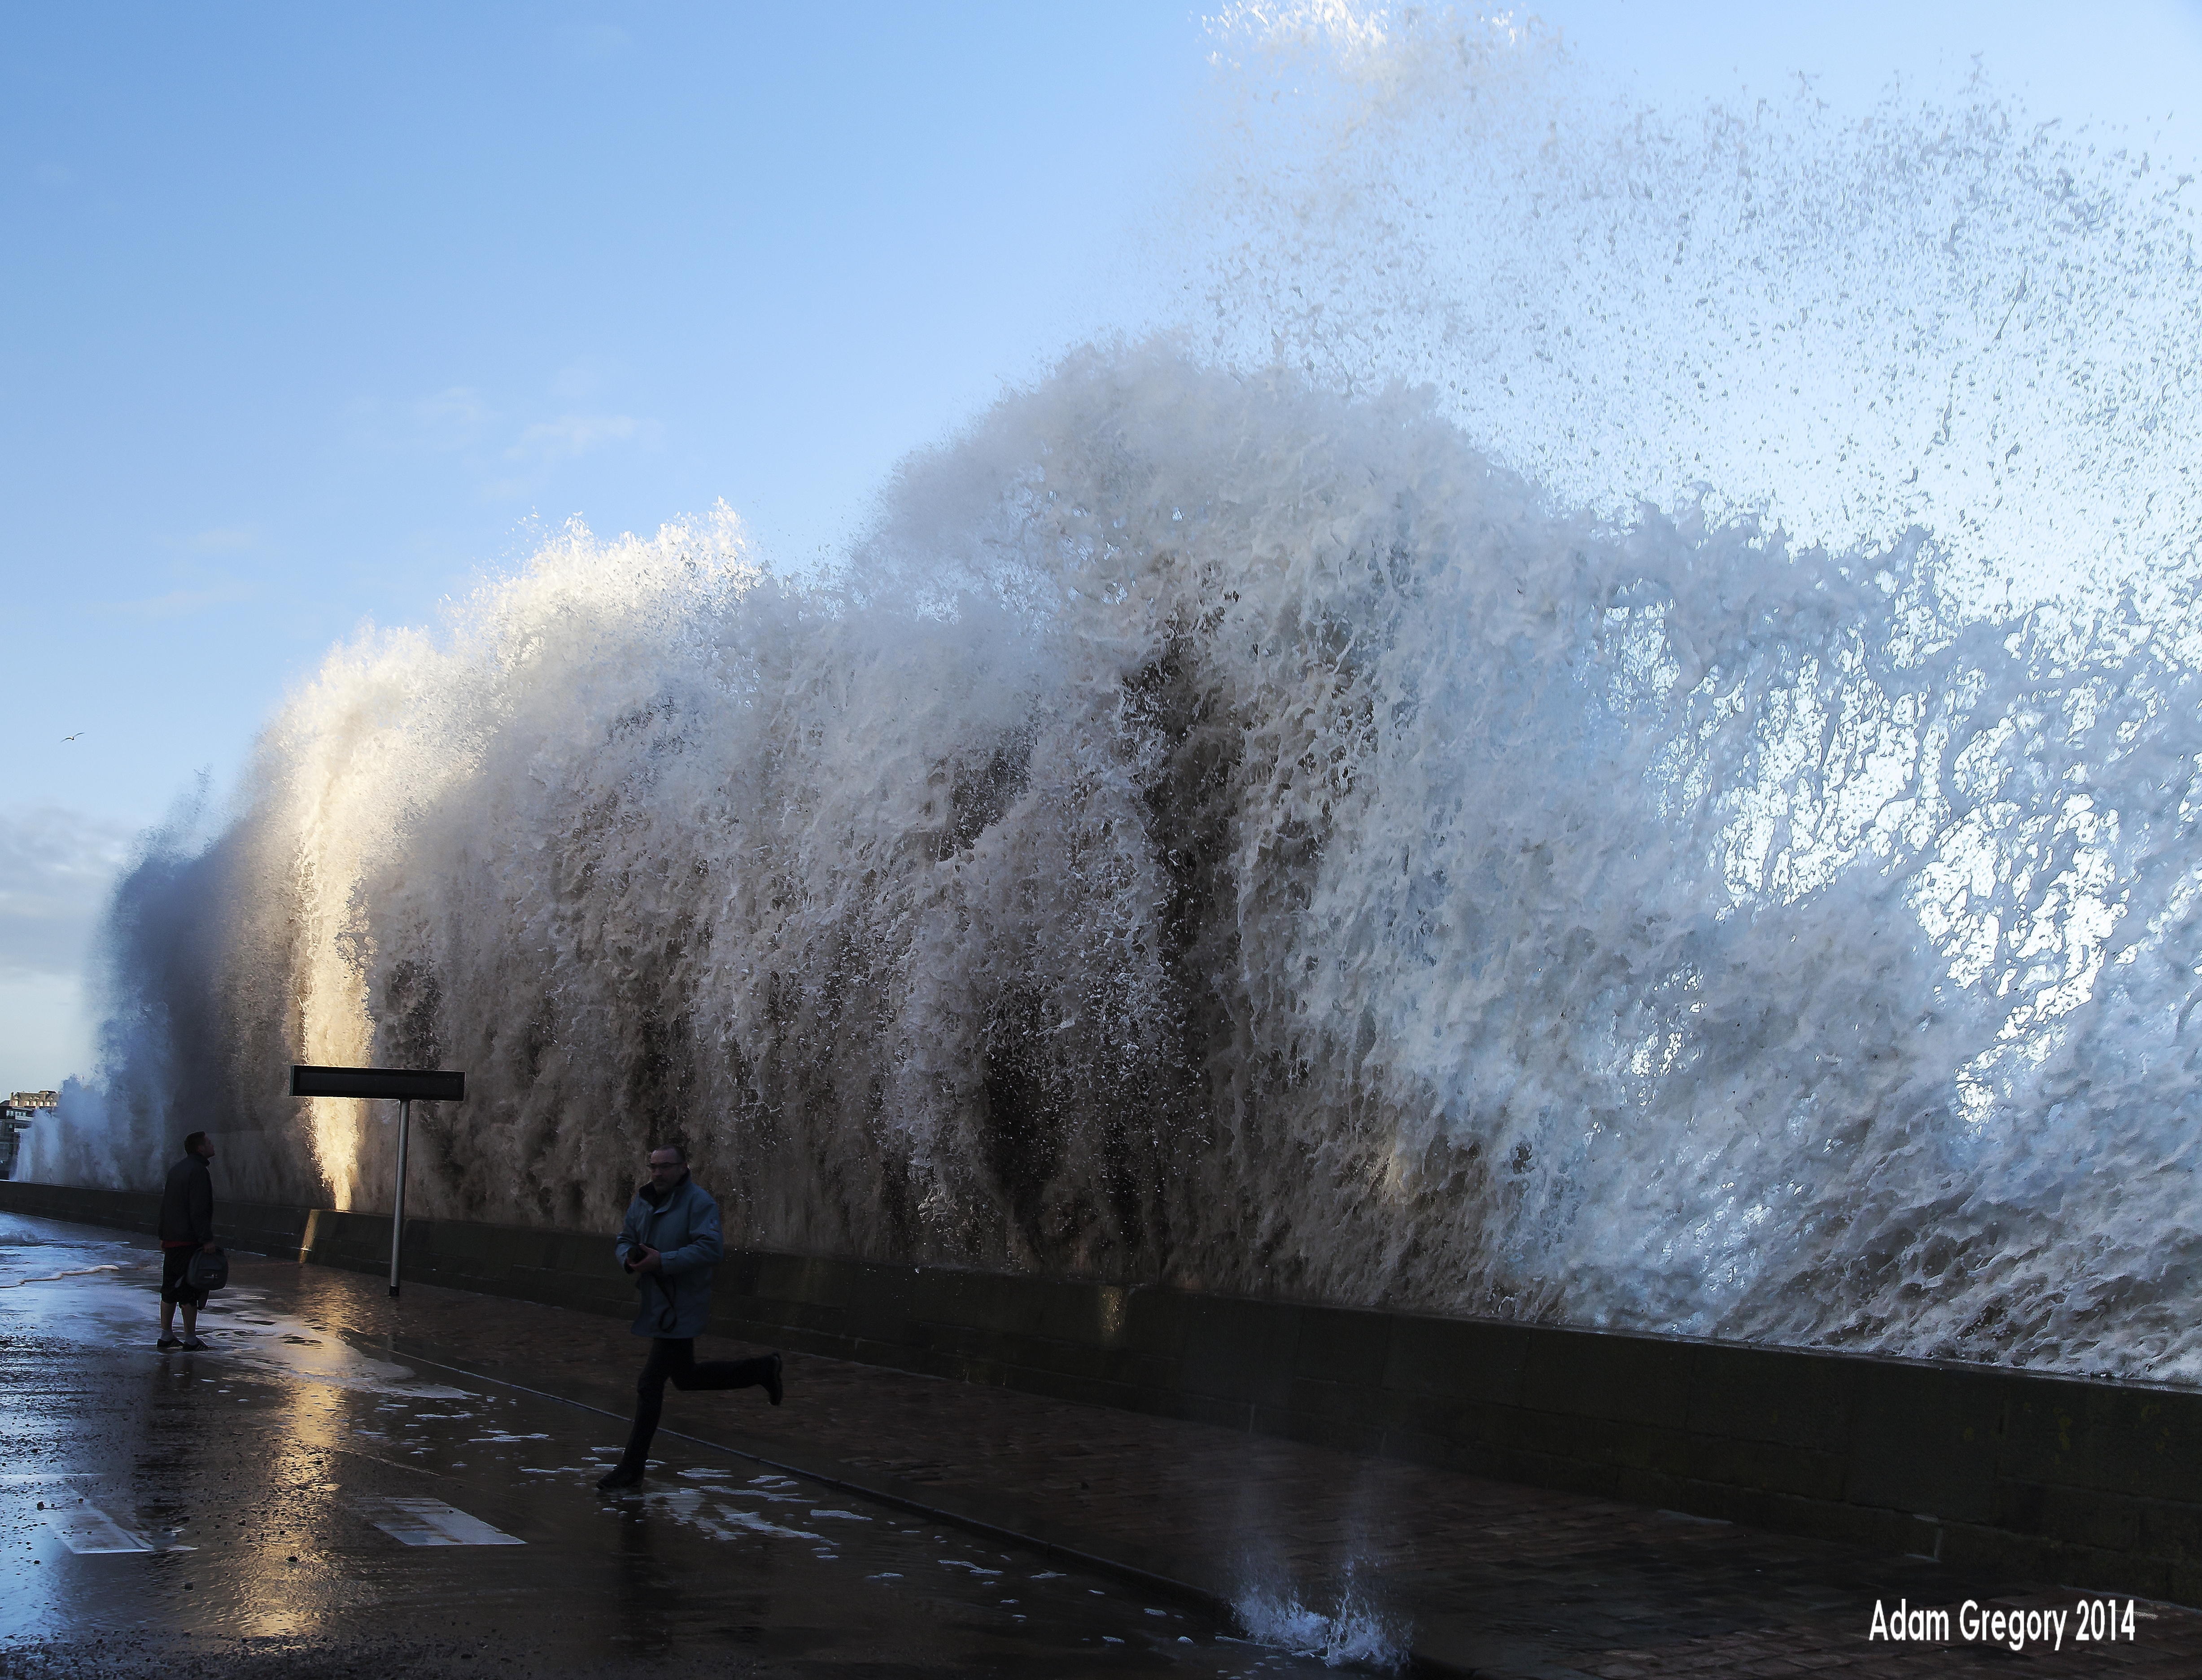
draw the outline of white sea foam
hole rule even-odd
[[[154,846],[117,901],[117,1004],[102,1083],[71,1085],[31,1173],[142,1182],[188,1112],[239,1117],[222,1162],[232,1193],[379,1205],[393,1142],[377,1113],[280,1094],[291,1060],[466,1067],[464,1120],[416,1112],[415,1205],[424,1215],[610,1223],[646,1145],[680,1137],[745,1244],[2195,1379],[2197,893],[2194,536],[2195,286],[2181,215],[2137,163],[2088,165],[1981,104],[1834,132],[1806,113],[1628,131],[1571,88],[1543,42],[1322,9],[1269,30],[1231,88],[1321,70],[1275,173],[1229,174],[1190,295],[1222,308],[1218,331],[1083,351],[898,475],[871,531],[830,576],[776,569],[726,514],[611,542],[575,528],[430,632],[362,634],[269,728],[238,819],[209,846]],[[1998,616],[2077,575],[2111,581],[2051,610]]]

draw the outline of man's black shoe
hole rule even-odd
[[[162,1351],[175,1349],[180,1345],[178,1338],[171,1335],[162,1336],[157,1340],[156,1345],[156,1350]]]
[[[643,1480],[642,1470],[621,1465],[617,1466],[600,1479],[596,1485],[599,1491],[612,1491],[636,1485]]]
[[[770,1370],[764,1384],[769,1403],[776,1407],[781,1404],[783,1394],[781,1355],[776,1352],[772,1355]]]
[[[180,1344],[181,1351],[208,1351],[208,1344],[196,1335],[192,1335],[184,1340]]]

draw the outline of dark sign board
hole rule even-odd
[[[291,1068],[291,1096],[371,1099],[398,1099],[430,1101],[462,1101],[465,1095],[465,1076],[463,1071],[350,1068],[295,1065]]]

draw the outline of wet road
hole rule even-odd
[[[1283,1676],[1327,1672],[1321,1663],[1244,1641],[1204,1611],[662,1433],[657,1465],[641,1490],[606,1497],[592,1485],[619,1451],[621,1425],[592,1412],[453,1369],[392,1359],[296,1288],[254,1287],[249,1266],[200,1318],[210,1352],[156,1353],[158,1251],[143,1239],[0,1215],[0,1676],[136,1675],[755,1673],[795,1676]]]

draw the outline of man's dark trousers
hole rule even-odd
[[[768,1384],[774,1365],[771,1356],[728,1361],[697,1362],[693,1356],[693,1338],[652,1338],[651,1352],[637,1384],[638,1403],[630,1436],[621,1459],[621,1468],[640,1471],[645,1468],[649,1449],[661,1418],[665,1384],[669,1381],[682,1391],[732,1389]]]

